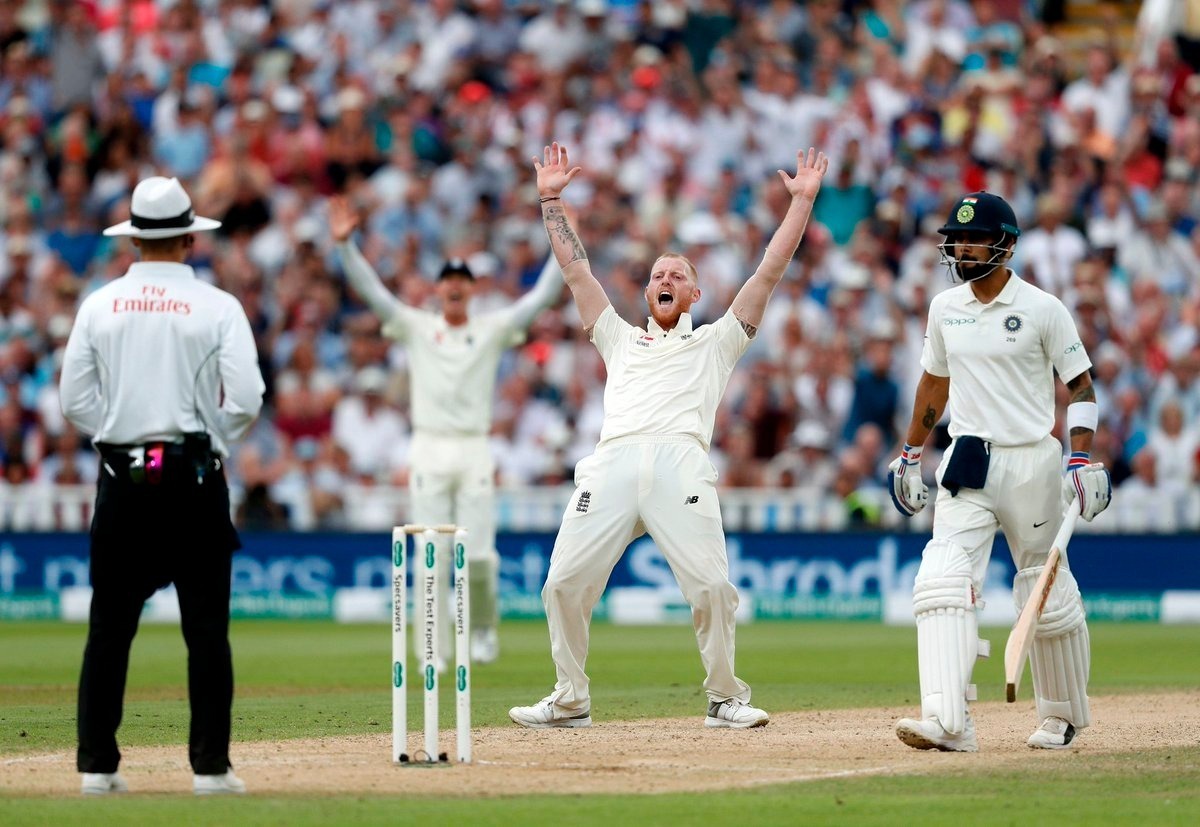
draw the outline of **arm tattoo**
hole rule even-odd
[[[551,237],[552,242],[556,239],[571,250],[571,257],[567,264],[579,260],[587,260],[587,255],[582,244],[577,235],[570,225],[564,209],[557,206],[545,207],[544,214],[544,222]]]
[[[1066,384],[1070,393],[1070,403],[1083,402],[1095,402],[1096,398],[1094,388],[1090,381],[1090,374],[1087,370]],[[1071,427],[1069,435],[1073,437],[1078,435],[1094,433],[1091,428]],[[1087,385],[1083,384],[1086,379]]]
[[[926,429],[931,429],[936,425],[937,419],[936,411],[933,406],[927,406],[922,419],[922,424]]]
[[[1081,377],[1077,378],[1068,383],[1068,388],[1071,393],[1070,402],[1094,402],[1096,399],[1094,388],[1090,382],[1086,385],[1081,387]]]
[[[752,339],[756,336],[757,326],[739,319],[739,322],[748,339]]]

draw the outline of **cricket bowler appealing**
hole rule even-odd
[[[618,318],[591,266],[559,196],[581,168],[569,166],[566,149],[556,143],[546,148],[541,162],[534,160],[544,223],[584,325],[607,367],[603,426],[596,452],[579,463],[574,474],[577,488],[565,510],[542,593],[557,676],[554,692],[535,705],[510,709],[512,721],[530,728],[591,726],[589,680],[585,672],[591,614],[617,561],[632,540],[648,532],[665,556],[691,609],[703,667],[708,701],[706,726],[744,728],[766,725],[769,714],[750,705],[751,690],[734,672],[736,588],[729,582],[726,547],[716,489],[717,475],[707,456],[718,404],[734,367],[755,334],[768,301],[798,246],[829,163],[822,152],[799,153],[795,176],[779,172],[792,201],[759,266],[738,293],[730,310],[714,324],[693,328],[688,310],[701,294],[696,271],[686,257],[666,252],[654,263],[645,293],[651,315],[643,330]]]
[[[922,447],[948,402],[952,443],[936,473],[938,489],[932,539],[924,549],[914,587],[922,718],[900,720],[896,729],[899,739],[913,748],[973,752],[979,747],[967,702],[975,697],[970,677],[977,656],[987,656],[986,642],[979,641],[976,612],[997,526],[1004,531],[1017,568],[1013,593],[1018,609],[1025,603],[1043,567],[1066,506],[1079,497],[1082,518],[1089,521],[1108,506],[1112,491],[1107,470],[1088,459],[1099,416],[1089,372],[1091,364],[1072,318],[1059,299],[1022,280],[1007,267],[1020,231],[1012,208],[997,195],[976,191],[957,200],[940,232],[947,238],[938,248],[953,275],[964,282],[935,296],[931,303],[914,410],[903,452],[889,467],[893,502],[908,517],[925,507],[928,492],[919,468]],[[1090,721],[1087,687],[1090,663],[1089,642],[1081,594],[1064,558],[1039,622],[1031,650],[1031,667],[1039,726],[1027,741],[1033,748],[1064,749]],[[1062,445],[1051,433],[1055,423],[1055,370],[1070,392],[1067,422],[1072,452],[1062,477]]]

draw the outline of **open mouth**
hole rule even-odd
[[[665,306],[671,304],[673,301],[673,295],[668,291],[663,291],[658,294],[657,301],[660,306]]]

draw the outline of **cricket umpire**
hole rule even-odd
[[[230,517],[229,494],[222,466],[230,441],[244,434],[260,411],[264,389],[251,329],[243,308],[233,296],[198,279],[186,262],[197,232],[214,230],[220,222],[195,215],[187,193],[175,178],[151,177],[139,182],[132,195],[130,219],[106,229],[104,235],[129,237],[141,255],[124,276],[91,293],[81,304],[65,352],[60,388],[63,413],[80,431],[91,434],[102,459],[90,538],[90,571],[93,593],[79,688],[77,764],[84,794],[104,794],[128,789],[118,770],[120,756],[115,736],[121,720],[129,653],[144,603],[157,589],[175,584],[187,648],[191,720],[189,750],[196,794],[245,792],[245,785],[234,775],[229,760],[233,675],[228,633],[232,552],[241,546]]]
[[[1045,562],[1066,506],[1079,497],[1082,519],[1089,521],[1108,506],[1112,492],[1108,472],[1088,457],[1099,416],[1089,372],[1091,364],[1075,324],[1061,300],[1022,280],[1007,266],[1020,233],[1013,210],[1000,196],[976,191],[958,199],[942,229],[941,258],[961,284],[936,295],[931,303],[913,414],[902,453],[890,466],[891,495],[898,510],[908,517],[924,508],[928,493],[919,468],[923,445],[948,404],[952,443],[936,473],[938,488],[932,538],[923,551],[913,594],[917,629],[921,718],[898,721],[897,736],[912,748],[972,752],[979,748],[967,702],[974,699],[971,675],[976,657],[988,655],[986,642],[978,640],[977,609],[996,529],[1004,530],[1017,570],[1013,596],[1019,608],[1028,598]],[[1090,663],[1089,640],[1080,590],[1064,558],[1036,629],[1030,660],[1039,725],[1027,741],[1031,748],[1064,749],[1091,720],[1087,692]],[[1066,419],[1072,451],[1063,476],[1063,445],[1051,434],[1055,424],[1055,371],[1070,393]]]

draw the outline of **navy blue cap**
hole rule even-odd
[[[446,261],[439,274],[438,280],[453,276],[461,276],[473,280],[474,276],[464,260],[460,258],[452,258]]]
[[[966,194],[952,208],[946,224],[937,231],[943,235],[959,232],[975,233],[995,235],[1006,233],[1015,237],[1021,235],[1015,214],[1011,206],[1002,197],[983,191]]]

